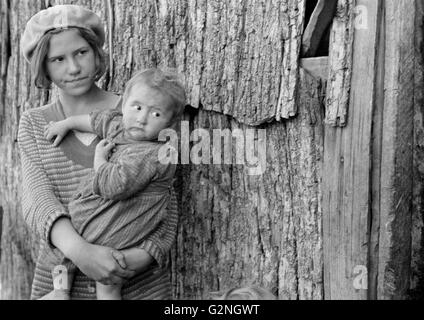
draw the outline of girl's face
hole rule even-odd
[[[156,140],[161,130],[162,130],[169,126],[173,116],[171,99],[166,95],[159,91],[142,84],[137,84],[132,88],[123,106],[123,125],[125,130],[125,134],[131,139],[136,141],[151,140]]]
[[[57,85],[61,90],[67,94],[74,96],[82,95],[88,92],[94,84],[96,73],[96,58],[93,50],[86,40],[81,37],[77,29],[70,29],[53,35],[50,40],[49,49],[46,58],[46,69],[51,81]]]

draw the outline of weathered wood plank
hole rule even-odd
[[[3,124],[5,112],[5,105],[6,83],[8,63],[10,54],[9,24],[9,1],[2,1],[0,4],[0,41],[0,103],[0,135],[3,128]]]
[[[328,57],[318,57],[314,58],[305,58],[301,59],[300,66],[307,72],[312,76],[317,79],[321,79],[324,82],[326,82],[328,77]]]
[[[320,82],[302,72],[300,94],[299,116],[287,123],[273,123],[259,129],[266,129],[266,170],[263,175],[249,176],[243,165],[197,165],[183,166],[181,173],[182,185],[180,198],[183,202],[176,249],[174,253],[173,276],[175,280],[175,297],[188,299],[207,298],[208,292],[255,283],[269,288],[282,299],[322,299],[322,242],[320,192],[320,164],[322,157],[323,132],[322,121],[323,117],[319,90]],[[204,128],[212,135],[213,128],[228,128],[233,132],[238,129],[245,132],[256,128],[243,125],[221,114],[201,110],[193,120],[191,129]],[[235,148],[233,144],[232,151],[234,161]]]
[[[377,18],[381,15],[380,1],[357,1],[357,5],[366,5],[368,12],[368,30],[356,30],[354,35],[353,64],[349,114],[349,121],[345,128],[326,126],[325,131],[323,182],[323,218],[324,276],[324,293],[325,299],[367,299],[367,280],[370,198],[371,142],[374,89],[376,76],[375,72],[376,48],[377,42],[376,33],[378,26]]]
[[[412,227],[411,264],[411,294],[414,299],[424,299],[424,198],[424,103],[424,23],[424,5],[423,1],[415,1],[416,5],[415,32],[415,50],[414,99],[414,143],[413,147],[414,155],[413,194]]]
[[[338,0],[319,0],[312,14],[308,24],[305,30],[303,35],[302,46],[302,57],[306,58],[315,56],[324,33],[329,26],[332,22],[337,6]]]
[[[385,97],[383,123],[382,147],[384,151],[381,166],[384,173],[381,178],[381,204],[379,253],[378,299],[400,299],[405,298],[409,285],[411,253],[411,222],[413,179],[413,154],[412,150],[414,110],[415,35],[415,2],[406,0],[395,1],[387,0],[385,6],[386,27],[385,56],[385,83],[384,87]],[[411,12],[411,17],[405,18],[404,12]]]
[[[355,0],[338,0],[337,10],[334,18],[330,36],[329,61],[329,71],[326,96],[326,123],[335,126],[346,126],[347,119],[351,84],[352,60],[352,52],[354,28],[354,16]]]
[[[377,38],[378,36],[376,64],[376,80],[374,104],[372,138],[371,189],[371,206],[372,214],[370,218],[370,239],[368,244],[369,250],[368,275],[369,282],[368,285],[368,298],[373,300],[377,299],[378,278],[380,222],[381,210],[381,176],[385,174],[382,170],[382,165],[381,161],[384,150],[382,141],[383,133],[384,97],[385,61],[385,26],[386,22],[382,14],[377,20],[378,26]]]

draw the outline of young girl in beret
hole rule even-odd
[[[28,21],[21,42],[21,46],[24,57],[31,65],[31,71],[36,87],[49,89],[52,83],[58,88],[58,98],[49,104],[25,111],[20,119],[18,139],[21,156],[23,180],[22,203],[24,218],[28,225],[41,239],[40,251],[37,257],[31,299],[55,298],[51,269],[46,258],[52,250],[57,249],[78,267],[70,294],[72,299],[96,299],[95,281],[105,285],[122,284],[122,299],[170,299],[171,293],[168,254],[175,237],[177,221],[177,206],[175,196],[172,192],[166,213],[166,223],[161,224],[138,244],[120,251],[113,247],[91,243],[76,231],[71,221],[67,207],[84,177],[92,175],[95,151],[100,140],[95,134],[70,131],[57,148],[44,135],[45,126],[52,121],[60,121],[72,116],[86,115],[97,110],[104,111],[121,109],[121,98],[98,87],[95,83],[105,72],[105,56],[102,48],[105,37],[101,20],[95,13],[82,7],[73,5],[58,5],[39,12]],[[133,262],[131,268],[118,262],[123,260]]]

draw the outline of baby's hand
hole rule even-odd
[[[52,141],[55,136],[55,139],[52,146],[57,147],[66,135],[70,129],[67,125],[66,119],[61,121],[55,122],[53,121],[49,122],[49,124],[44,127],[45,131],[44,134],[45,138],[49,141]]]
[[[109,157],[109,155],[111,151],[115,146],[115,144],[105,139],[103,139],[97,144],[95,154],[95,158],[102,159],[106,160],[107,161]]]

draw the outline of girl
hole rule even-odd
[[[52,82],[57,86],[59,94],[57,101],[39,108],[31,109],[23,114],[20,123],[18,139],[21,155],[23,175],[23,197],[22,202],[24,217],[31,229],[38,233],[41,238],[40,252],[37,260],[31,299],[55,299],[51,272],[45,262],[46,253],[50,250],[57,248],[81,270],[75,276],[71,293],[71,299],[95,299],[95,280],[105,285],[125,283],[122,289],[122,299],[168,299],[171,293],[168,261],[168,252],[174,240],[177,221],[177,209],[175,195],[172,194],[167,213],[167,223],[161,225],[145,240],[139,246],[122,251],[107,247],[88,243],[75,231],[66,208],[83,177],[92,173],[95,147],[100,140],[93,134],[71,133],[64,138],[59,148],[55,148],[44,136],[44,127],[52,121],[59,121],[71,116],[87,114],[95,110],[121,109],[121,98],[100,88],[94,83],[104,74],[105,62],[102,46],[104,42],[104,32],[100,18],[91,11],[75,5],[59,5],[39,12],[28,22],[22,38],[21,46],[25,59],[30,63],[35,85],[41,88],[48,88]],[[116,258],[122,257],[135,262],[133,271],[119,264]]]

